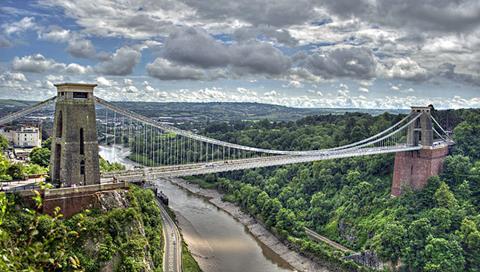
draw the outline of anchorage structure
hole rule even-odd
[[[93,92],[94,84],[57,84],[58,91],[52,147],[52,178],[67,186],[99,183],[100,177],[98,165],[98,140],[104,145],[128,148],[130,159],[136,161],[139,167],[132,169],[102,174],[103,179],[114,178],[126,181],[136,181],[161,177],[178,177],[264,167],[377,154],[396,153],[392,195],[400,195],[405,187],[422,188],[430,177],[439,173],[444,158],[453,142],[448,134],[432,116],[432,107],[412,107],[412,111],[401,120],[377,134],[357,142],[332,148],[317,150],[279,150],[247,146],[211,138],[144,116],[94,96]],[[19,112],[0,118],[0,125],[10,122],[47,105],[56,99],[52,98]]]

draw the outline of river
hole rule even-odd
[[[175,213],[183,236],[191,252],[203,271],[208,272],[222,272],[226,271],[237,272],[268,272],[293,271],[290,265],[275,253],[252,236],[244,226],[229,215],[204,199],[188,192],[169,182],[157,182],[159,188],[169,197],[169,206]],[[130,164],[129,160],[124,157],[129,152],[123,148],[108,146],[101,146],[100,155],[107,160],[120,162],[124,164]]]

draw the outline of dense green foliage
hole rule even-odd
[[[6,150],[9,146],[8,141],[6,137],[2,135],[0,135],[0,152],[2,152]]]
[[[49,148],[37,147],[33,149],[29,155],[30,160],[33,164],[34,163],[43,167],[49,167],[50,161],[51,152]]]
[[[45,174],[48,172],[48,169],[37,164],[31,163],[13,163],[8,160],[3,154],[0,154],[0,181],[6,181],[26,179],[25,178],[30,175]]]
[[[109,172],[114,171],[125,170],[125,166],[120,163],[116,162],[114,162],[112,163],[106,160],[101,157],[99,157],[99,164],[101,172]]]
[[[148,265],[149,270],[162,271],[162,263],[163,241],[160,211],[154,200],[154,194],[149,190],[145,190],[134,187],[128,191],[127,196],[129,204],[127,208],[117,208],[107,211],[87,211],[78,214],[67,220],[62,220],[61,214],[57,213],[53,216],[39,214],[34,210],[18,208],[13,198],[7,199],[4,193],[0,193],[0,271],[96,271],[109,264],[114,271],[145,271]],[[41,205],[41,198],[39,194],[35,199]]]
[[[19,163],[21,162],[12,163],[9,159],[4,156],[3,152],[10,147],[7,140],[4,136],[0,135],[0,181],[22,180],[26,178],[30,175],[43,174],[48,174],[48,169],[50,157],[50,150],[47,148],[34,148],[30,155],[31,163]]]
[[[455,138],[457,142],[457,151],[463,154],[467,154],[474,160],[480,159],[480,112],[475,111],[467,114],[465,120],[455,127],[454,132]]]
[[[455,114],[455,137],[457,144],[456,154],[447,158],[442,176],[431,178],[426,188],[418,192],[411,191],[398,198],[390,198],[391,175],[393,168],[393,155],[383,155],[326,161],[275,168],[253,170],[203,177],[202,184],[217,188],[225,193],[225,199],[239,204],[243,209],[256,217],[280,236],[289,241],[305,252],[313,252],[324,260],[340,262],[345,269],[358,270],[353,264],[344,262],[337,258],[340,254],[331,251],[326,246],[311,242],[305,235],[302,227],[308,227],[355,250],[373,250],[384,260],[396,264],[401,262],[403,268],[412,271],[480,271],[480,161],[478,156],[480,118],[468,110]],[[225,124],[219,125],[213,124],[205,129],[204,133],[212,137],[241,144],[269,148],[297,150],[331,147],[359,140],[382,130],[402,117],[386,114],[374,117],[364,114],[348,114],[343,116],[322,116],[310,117],[294,122],[272,122],[243,123],[241,127]],[[444,122],[445,113],[439,112],[439,121]]]

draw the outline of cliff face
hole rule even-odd
[[[97,193],[95,195],[94,207],[98,208],[103,212],[107,212],[112,210],[116,208],[129,208],[130,204],[128,197],[128,191],[122,190],[114,190],[112,191],[108,191]]]
[[[87,217],[86,224],[75,245],[75,253],[86,271],[161,271],[163,250],[163,241],[160,212],[154,202],[154,196],[150,191],[132,187],[130,190],[115,190],[95,194],[94,210]],[[79,214],[68,220],[74,222],[79,220],[83,215]]]
[[[152,191],[139,188],[135,186],[129,186],[129,188],[106,191],[94,194],[93,208],[89,210],[84,210],[66,219],[62,215],[59,208],[55,208],[51,215],[41,213],[36,209],[31,209],[21,204],[24,197],[16,195],[10,195],[0,192],[0,271],[162,271],[163,241],[161,212],[157,205]],[[41,207],[45,201],[37,191],[31,199],[35,202],[37,207]],[[75,197],[70,200],[75,203]]]

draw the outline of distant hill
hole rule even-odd
[[[343,114],[347,112],[361,112],[376,115],[381,114],[387,111],[391,113],[404,113],[409,111],[407,110],[360,109],[350,108],[295,108],[277,105],[257,103],[218,102],[204,103],[170,102],[115,102],[115,104],[147,116],[159,118],[165,121],[172,119],[176,121],[190,121],[194,122],[217,121],[250,120],[268,119],[273,120],[293,121],[309,115],[334,114]],[[9,112],[13,112],[20,109],[36,103],[31,101],[5,100],[0,100],[0,114],[4,115]]]
[[[264,119],[290,121],[297,120],[303,117],[311,115],[328,114],[343,114],[346,112],[362,112],[374,115],[382,114],[386,110],[362,109],[339,109],[317,108],[295,108],[277,105],[257,103],[223,102],[199,103],[173,102],[168,103],[152,102],[114,102],[118,105],[150,117],[159,117],[168,120],[169,117],[176,119],[183,119],[186,121],[201,121],[212,120],[221,121],[244,120],[257,120]],[[402,113],[409,112],[404,110],[390,111],[392,113]]]

